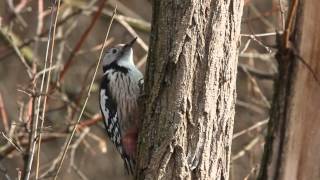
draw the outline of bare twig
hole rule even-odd
[[[263,120],[258,122],[251,126],[241,131],[234,134],[233,136],[233,140],[247,133],[260,127],[268,123],[269,119],[270,118]]]
[[[255,78],[252,77],[252,76],[247,69],[243,69],[243,70],[248,77],[254,88],[255,92],[257,92],[263,102],[266,106],[268,108],[272,107],[271,106],[271,104],[270,103],[266,97],[263,93],[257,82]]]
[[[127,16],[134,17],[132,18],[142,19],[142,17],[140,15],[133,11],[125,5],[120,1],[116,0],[109,0],[108,3],[110,5],[114,8],[118,8],[117,9],[118,12]]]
[[[146,63],[148,55],[148,53],[146,53],[137,63],[137,67],[140,68]]]
[[[253,37],[251,36],[260,37],[275,36],[279,34],[281,34],[284,32],[280,31],[278,32],[271,32],[256,34],[241,34],[242,37]]]
[[[0,159],[1,159],[7,156],[14,151],[17,150],[16,147],[17,146],[12,145],[14,144],[8,143],[5,145],[0,147]],[[43,135],[43,138],[42,142],[49,142],[57,139],[58,138],[66,137],[67,134],[63,133],[47,133]],[[29,144],[29,140],[27,138],[23,138],[20,142],[19,147],[21,147],[21,149],[27,147]]]
[[[46,69],[44,69],[37,73],[34,78],[36,79],[43,75],[44,74],[55,69],[60,68],[60,66],[59,65],[55,65],[53,66],[52,66]]]
[[[256,165],[252,167],[250,171],[243,179],[244,180],[250,180],[248,179],[252,176],[251,175],[255,174],[256,170],[258,169],[259,165]]]
[[[1,91],[0,94],[0,113],[3,125],[4,128],[7,133],[9,130],[9,123],[7,114],[4,104],[4,102]]]
[[[265,113],[265,110],[261,108],[251,104],[252,103],[250,103],[237,99],[236,104],[236,105],[251,111],[257,113],[257,114],[261,114]]]
[[[7,137],[2,131],[1,135],[15,148],[16,148],[16,150],[20,151],[18,152],[23,152],[23,151],[20,146],[19,148],[19,144],[18,146],[10,137]]]
[[[292,31],[292,27],[294,22],[294,20],[298,5],[299,1],[297,0],[292,0],[291,5],[289,11],[288,18],[286,24],[286,25],[283,36],[283,47],[288,48],[289,48],[289,41],[290,35]]]
[[[4,176],[6,179],[7,180],[11,180],[11,178],[8,174],[8,172],[6,168],[4,167],[2,163],[0,163],[0,171]]]
[[[106,153],[107,151],[107,145],[105,139],[106,138],[101,138],[98,136],[92,133],[88,133],[88,137],[90,137],[95,141],[97,142],[102,153]]]
[[[270,54],[272,53],[272,51],[270,47],[266,45],[264,44],[266,43],[264,43],[258,39],[257,40],[257,36],[253,35],[247,36],[253,40],[254,41],[256,42],[262,47]]]
[[[76,44],[76,45],[72,51],[59,76],[59,81],[61,81],[64,77],[65,73],[66,73],[70,66],[73,61],[74,57],[76,54],[78,52],[85,41],[100,16],[105,3],[105,0],[100,0],[100,3],[98,11],[96,12],[92,18],[92,19],[89,25],[85,31],[81,36],[79,40]]]
[[[70,146],[71,150],[70,159],[70,167],[74,169],[72,170],[75,170],[76,174],[79,175],[80,178],[84,180],[88,180],[88,179],[77,166],[75,163],[75,159],[76,151],[80,144],[84,139],[87,134],[88,134],[90,129],[89,128],[85,128],[82,132],[77,140]]]
[[[44,9],[44,5],[43,0],[38,0],[38,21],[36,33],[37,37],[39,37],[39,35],[40,35],[43,28],[43,24],[44,12],[43,13]]]
[[[238,70],[241,69],[239,70],[247,71],[252,75],[256,77],[256,78],[270,80],[274,80],[276,79],[276,75],[278,74],[274,73],[270,73],[264,72],[253,67],[243,64],[238,63]]]
[[[273,29],[274,29],[274,25],[267,19],[263,16],[255,6],[253,3],[250,3],[249,6],[250,10],[255,14],[258,16],[262,23],[264,23],[268,28]]]
[[[100,113],[97,114],[92,117],[94,118],[92,118],[81,122],[78,126],[79,129],[89,126],[90,126],[97,123],[98,122],[102,120],[102,117]]]
[[[248,39],[243,49],[241,50],[239,54],[241,54],[245,53],[245,52],[248,48],[250,44],[251,40],[252,39]]]
[[[259,143],[260,139],[262,139],[262,137],[263,136],[259,135],[253,139],[241,150],[234,155],[232,157],[232,161],[234,161],[238,159],[243,156],[252,149],[255,145]]]
[[[93,47],[89,49],[85,48],[87,49],[79,50],[76,54],[77,56],[80,55],[88,53],[92,53],[100,50],[103,44],[102,43],[97,45],[96,45]],[[111,37],[107,42],[107,46],[113,42],[114,40],[115,39]]]
[[[44,123],[46,108],[47,101],[50,82],[51,76],[51,71],[53,58],[53,54],[55,39],[56,29],[59,13],[60,8],[61,4],[61,0],[58,1],[56,16],[55,17],[53,28],[52,38],[52,42],[50,52],[49,66],[48,69],[49,69],[46,84],[45,92],[46,96],[44,96],[42,112],[40,130],[39,128],[39,133],[38,138],[39,136],[38,145],[37,157],[36,170],[36,177],[35,175],[36,180],[38,180],[39,176],[40,155],[41,150],[41,146],[42,136],[41,134]],[[46,74],[44,71],[43,77],[45,77],[45,73]],[[48,45],[50,42],[51,41],[48,41]],[[47,60],[48,59],[44,60],[47,61]],[[46,70],[45,68],[44,70]],[[47,52],[48,54],[48,51]]]
[[[80,92],[77,96],[75,100],[75,105],[78,106],[79,106],[80,103],[83,95],[84,94],[87,87],[87,84],[86,83],[89,78],[91,72],[94,68],[96,64],[94,63],[91,65],[90,66],[85,74],[84,78],[81,84],[82,84],[82,86]],[[73,119],[73,118],[76,113],[76,110],[75,107],[71,113],[71,119]]]
[[[92,85],[93,87],[94,82],[102,57],[105,46],[111,27],[114,17],[116,13],[116,7],[114,10],[114,13],[111,19],[105,38],[103,46],[100,53],[96,68],[94,72],[93,77],[88,90],[88,93],[81,111],[79,117],[76,122],[76,124],[73,128],[70,136],[64,149],[63,154],[60,161],[57,171],[54,178],[56,180],[57,178],[62,165],[66,154],[69,146],[77,128],[77,125],[80,121],[85,108],[91,93]]]
[[[15,43],[15,42],[12,38],[11,36],[10,38],[10,33],[4,31],[7,31],[3,28],[0,28],[0,32],[6,39],[12,47],[16,53],[19,58],[19,59],[25,67],[29,76],[30,80],[32,77],[32,73],[31,68],[27,62],[19,49]]]
[[[34,157],[36,144],[37,142],[38,134],[37,129],[38,131],[38,125],[40,113],[41,97],[40,95],[36,100],[35,116],[34,120],[33,118],[32,134],[30,140],[30,146],[28,154],[27,164],[25,168],[24,176],[24,180],[29,180],[32,166]],[[52,27],[55,29],[56,22],[55,24],[53,24],[54,10],[56,8],[52,8],[51,11],[50,30],[49,30],[47,46],[46,51],[46,55],[45,60],[44,69],[47,69],[47,65],[49,50],[50,45],[52,37],[51,36],[51,31]],[[44,93],[43,92],[46,75],[46,73],[44,73],[42,77],[40,88],[40,94]],[[61,0],[59,0],[59,1],[56,17],[57,18],[59,7]]]
[[[131,36],[135,37],[139,37],[139,36],[136,32],[131,26],[136,24],[133,24],[131,21],[131,24],[125,20],[129,20],[124,16],[118,15],[115,18],[115,20],[125,28],[131,35]],[[143,38],[138,38],[137,41],[138,44],[142,47],[145,52],[148,52],[148,45],[141,39]],[[145,28],[148,28],[150,24],[151,23],[149,23],[142,21],[139,23],[144,24]],[[107,15],[110,16],[112,15],[110,11],[106,10],[103,10],[102,12]],[[94,10],[96,9],[94,8],[93,8]]]
[[[258,59],[264,61],[270,62],[270,60],[274,57],[275,53],[264,53],[266,54],[260,53],[251,53],[247,52],[249,53],[243,53],[239,54],[239,57],[248,58],[253,58]]]

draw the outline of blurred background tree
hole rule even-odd
[[[284,33],[279,37],[277,57],[279,75],[275,85],[275,90],[266,140],[265,148],[260,170],[259,179],[267,180],[316,180],[320,178],[320,167],[319,163],[320,159],[318,155],[320,151],[320,134],[318,129],[320,125],[320,97],[318,92],[320,88],[319,73],[320,38],[317,33],[320,29],[320,23],[313,21],[320,18],[318,11],[320,7],[320,2],[301,1],[293,0],[290,5]]]

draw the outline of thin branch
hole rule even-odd
[[[137,67],[140,68],[146,63],[148,55],[148,53],[146,53],[137,63]]]
[[[4,176],[6,179],[7,180],[11,180],[11,178],[8,174],[8,172],[6,168],[4,167],[2,163],[0,163],[0,171]]]
[[[292,27],[294,22],[294,18],[297,10],[298,4],[299,3],[298,0],[292,0],[289,12],[288,17],[286,24],[285,30],[283,36],[283,47],[288,48],[289,48],[289,42],[290,34],[292,31]]]
[[[41,150],[41,146],[42,136],[41,134],[44,123],[46,108],[47,101],[50,82],[51,76],[51,72],[53,57],[53,53],[55,41],[56,28],[61,4],[61,0],[58,1],[57,10],[53,27],[52,40],[52,42],[50,51],[49,68],[48,66],[49,72],[48,70],[48,75],[46,83],[46,87],[45,92],[46,96],[44,96],[42,112],[40,129],[39,130],[39,136],[37,156],[36,171],[36,177],[35,175],[36,180],[38,180],[39,176],[40,157]],[[44,71],[43,77],[44,77],[46,73]],[[48,44],[50,43],[48,40]],[[45,68],[44,70],[46,70]],[[46,60],[47,62],[47,59]]]
[[[274,80],[276,79],[276,75],[278,74],[274,73],[267,73],[250,66],[243,64],[238,63],[238,71],[239,69],[241,70],[249,72],[249,73],[257,78],[261,79],[270,80]]]
[[[265,110],[261,108],[251,104],[252,103],[250,103],[237,99],[236,101],[236,105],[251,111],[257,113],[257,114],[261,114],[265,113]]]
[[[89,25],[85,31],[81,36],[79,40],[76,44],[76,45],[72,51],[59,76],[59,81],[61,81],[64,77],[65,74],[70,67],[70,66],[73,61],[74,57],[76,54],[78,52],[85,41],[100,16],[104,6],[105,2],[105,0],[100,0],[100,3],[98,11],[96,12],[92,18],[92,19]]]
[[[242,37],[253,37],[251,36],[260,37],[274,36],[284,33],[281,31],[277,32],[271,32],[256,34],[241,34]]]
[[[258,16],[262,23],[264,23],[268,28],[273,29],[274,29],[274,25],[267,19],[263,16],[253,3],[250,3],[249,6],[250,10],[255,14]]]
[[[102,120],[102,117],[100,113],[99,113],[95,115],[90,119],[83,121],[80,123],[79,122],[78,128],[81,129],[85,127],[90,126],[97,123],[98,122]]]
[[[249,179],[251,176],[252,175],[256,173],[256,171],[259,167],[259,165],[254,165],[256,166],[253,166],[249,173],[242,179],[245,180],[249,180]]]
[[[16,149],[16,146],[10,143],[8,143],[5,145],[0,147],[0,159],[6,157],[15,150],[17,150],[20,152],[18,149]],[[42,142],[49,142],[57,139],[58,138],[63,138],[67,136],[67,134],[63,133],[46,133],[48,134],[44,134]],[[25,138],[23,138],[20,142],[19,147],[21,147],[21,149],[27,147],[29,144],[29,140],[28,140]]]
[[[134,25],[131,21],[131,24],[125,20],[129,20],[128,19],[124,17],[126,16],[117,15],[115,18],[116,21],[120,24],[134,37],[138,37],[137,42],[142,48],[145,52],[148,52],[148,45],[141,39],[143,38],[139,38],[139,36],[136,32],[131,26]],[[106,10],[103,10],[102,13],[108,16],[110,16],[112,15],[110,11]],[[149,23],[142,21],[142,24],[145,23],[144,25],[147,29],[149,27],[150,23]],[[93,8],[94,10],[97,8]],[[138,19],[137,21],[139,21]]]
[[[8,32],[7,34],[10,34],[16,42],[17,45],[19,49],[23,52],[24,56],[26,56],[27,60],[31,61],[31,58],[33,58],[33,55],[31,49],[27,47],[29,45],[34,42],[41,37],[47,35],[50,30],[51,29],[46,29],[37,36],[27,39],[22,42],[19,37],[12,32]],[[63,19],[57,23],[57,27],[61,26],[62,25],[67,22],[73,17],[80,14],[83,11],[80,9],[70,14]],[[0,53],[1,54],[0,59],[3,59],[8,56],[12,54],[15,51],[10,49],[9,51]],[[0,28],[1,30],[1,25]]]
[[[248,48],[250,44],[251,40],[252,39],[248,39],[243,49],[244,50],[241,50],[239,54],[241,54],[245,53],[245,52]]]
[[[239,132],[235,133],[234,132],[233,139],[233,140],[247,133],[260,127],[267,124],[269,120],[269,118],[258,122],[251,126]]]
[[[34,78],[37,79],[44,74],[55,69],[60,68],[60,66],[59,65],[56,65],[52,66],[46,69],[44,69],[37,73]]]
[[[260,53],[243,53],[238,55],[240,56],[238,57],[247,58],[253,58],[258,59],[264,61],[270,62],[273,57],[274,57],[275,53],[264,53],[266,54]]]
[[[18,147],[20,146],[16,144],[12,139],[13,138],[7,137],[2,131],[1,135],[14,147],[17,151],[22,152],[24,151],[21,149],[21,147]]]
[[[35,119],[33,119],[33,127],[32,125],[33,132],[30,139],[30,146],[28,154],[27,164],[24,174],[24,180],[29,180],[32,166],[34,157],[38,134],[37,132],[40,113],[41,97],[43,96],[39,96],[36,100]],[[51,11],[50,28],[48,36],[48,40],[46,50],[46,54],[44,66],[44,69],[47,69],[48,56],[50,44],[51,40],[52,40],[51,33],[52,28],[56,28],[52,26],[55,26],[57,24],[56,23],[53,25],[53,21],[54,13],[55,8],[52,8]],[[42,77],[40,88],[40,94],[44,93],[43,92],[45,80],[46,73],[44,73]],[[60,0],[59,1],[58,9],[56,9],[59,10]],[[57,10],[56,18],[58,14],[58,11]]]
[[[232,161],[234,161],[242,157],[243,156],[252,149],[255,145],[259,143],[260,139],[262,139],[262,137],[263,136],[259,135],[253,139],[241,150],[234,155],[232,157]]]
[[[271,105],[267,98],[266,97],[263,93],[257,82],[255,78],[252,77],[252,76],[247,69],[243,69],[244,72],[247,76],[252,84],[254,88],[255,92],[257,92],[261,99],[264,103],[269,110],[271,106]]]
[[[9,132],[9,123],[7,114],[4,104],[4,102],[1,91],[0,93],[0,113],[4,129],[5,129],[5,132]]]
[[[85,128],[82,132],[77,140],[70,146],[71,150],[70,157],[70,167],[73,168],[73,169],[80,178],[84,180],[88,180],[88,179],[77,166],[75,163],[75,159],[76,151],[80,144],[84,139],[87,134],[88,134],[90,129],[89,128]]]
[[[25,67],[29,77],[31,79],[33,75],[32,74],[31,68],[25,59],[20,50],[15,43],[15,42],[12,38],[11,36],[10,38],[10,33],[5,32],[6,30],[2,28],[0,28],[0,33],[2,34],[12,47],[16,53],[19,58],[19,59]]]

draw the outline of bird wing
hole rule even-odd
[[[133,173],[133,161],[129,156],[128,157],[124,151],[122,141],[121,131],[120,127],[120,123],[117,110],[117,106],[116,102],[112,97],[111,93],[109,89],[109,84],[110,80],[109,80],[107,75],[104,75],[101,85],[100,90],[100,99],[99,97],[100,105],[100,109],[103,117],[106,130],[109,137],[112,142],[116,147],[119,152],[125,163],[126,171],[127,169],[128,173]]]

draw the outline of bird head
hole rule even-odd
[[[103,59],[102,63],[103,67],[105,67],[115,62],[116,63],[119,65],[127,63],[133,63],[133,52],[132,47],[135,42],[137,38],[137,37],[125,44],[119,44],[114,47],[107,49],[107,50]]]

